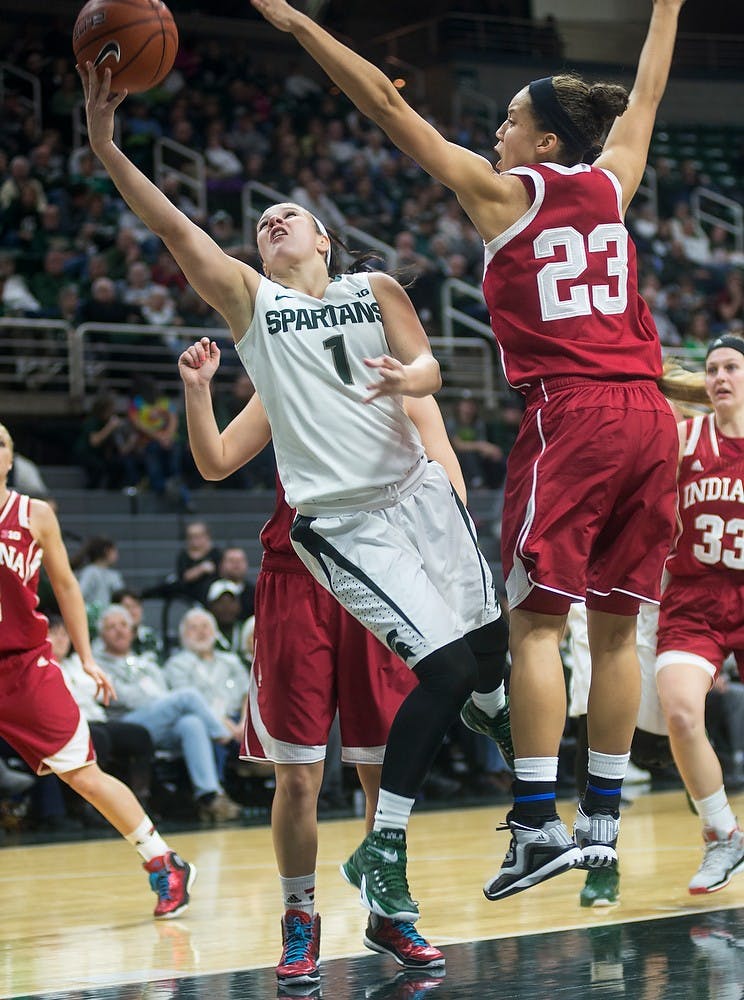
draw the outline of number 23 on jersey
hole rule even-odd
[[[627,306],[628,259],[628,232],[620,222],[597,225],[586,238],[572,226],[565,226],[543,230],[532,242],[536,260],[548,259],[548,263],[537,272],[538,293],[542,319],[548,321],[586,316],[595,310],[605,315],[623,314]],[[585,278],[593,254],[606,255],[606,282],[589,283]]]

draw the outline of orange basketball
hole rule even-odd
[[[161,0],[88,0],[78,15],[73,32],[73,48],[78,65],[82,68],[88,60],[102,70],[108,67],[112,72],[111,92],[126,90],[130,93],[143,92],[159,83],[172,68],[178,48],[178,33],[172,14]]]

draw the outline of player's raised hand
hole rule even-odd
[[[179,373],[185,385],[194,387],[209,383],[219,367],[220,351],[216,343],[207,337],[202,337],[183,352],[180,356],[178,362]]]
[[[252,6],[270,23],[279,30],[286,32],[291,32],[294,27],[297,12],[284,0],[251,0]]]
[[[85,108],[89,143],[94,152],[107,143],[113,141],[114,127],[114,113],[127,95],[126,89],[116,94],[111,94],[111,70],[107,67],[100,76],[91,62],[87,61],[86,65],[76,67],[82,82],[85,99]]]

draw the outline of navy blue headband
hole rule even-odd
[[[744,338],[731,334],[723,334],[710,342],[706,352],[706,359],[714,350],[722,348],[729,348],[738,351],[744,355]]]
[[[547,128],[555,132],[558,136],[570,149],[584,152],[589,148],[586,140],[580,133],[560,103],[556,95],[552,77],[546,77],[529,83],[528,88],[530,97],[538,119]]]

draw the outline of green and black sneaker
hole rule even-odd
[[[351,884],[359,888],[361,904],[374,914],[384,918],[415,922],[420,916],[417,903],[411,899],[406,874],[407,857],[405,831],[400,829],[385,829],[370,832],[362,843],[344,864],[340,866],[341,875]]]
[[[580,906],[585,907],[608,907],[616,905],[619,901],[620,894],[619,889],[619,868],[616,864],[609,867],[589,869],[585,883],[580,893]]]
[[[509,701],[508,696],[503,708],[499,710],[495,717],[491,717],[475,705],[471,697],[469,697],[461,710],[460,716],[464,724],[473,731],[486,736],[496,743],[508,767],[513,771],[514,765],[514,749],[512,741],[509,712]]]

